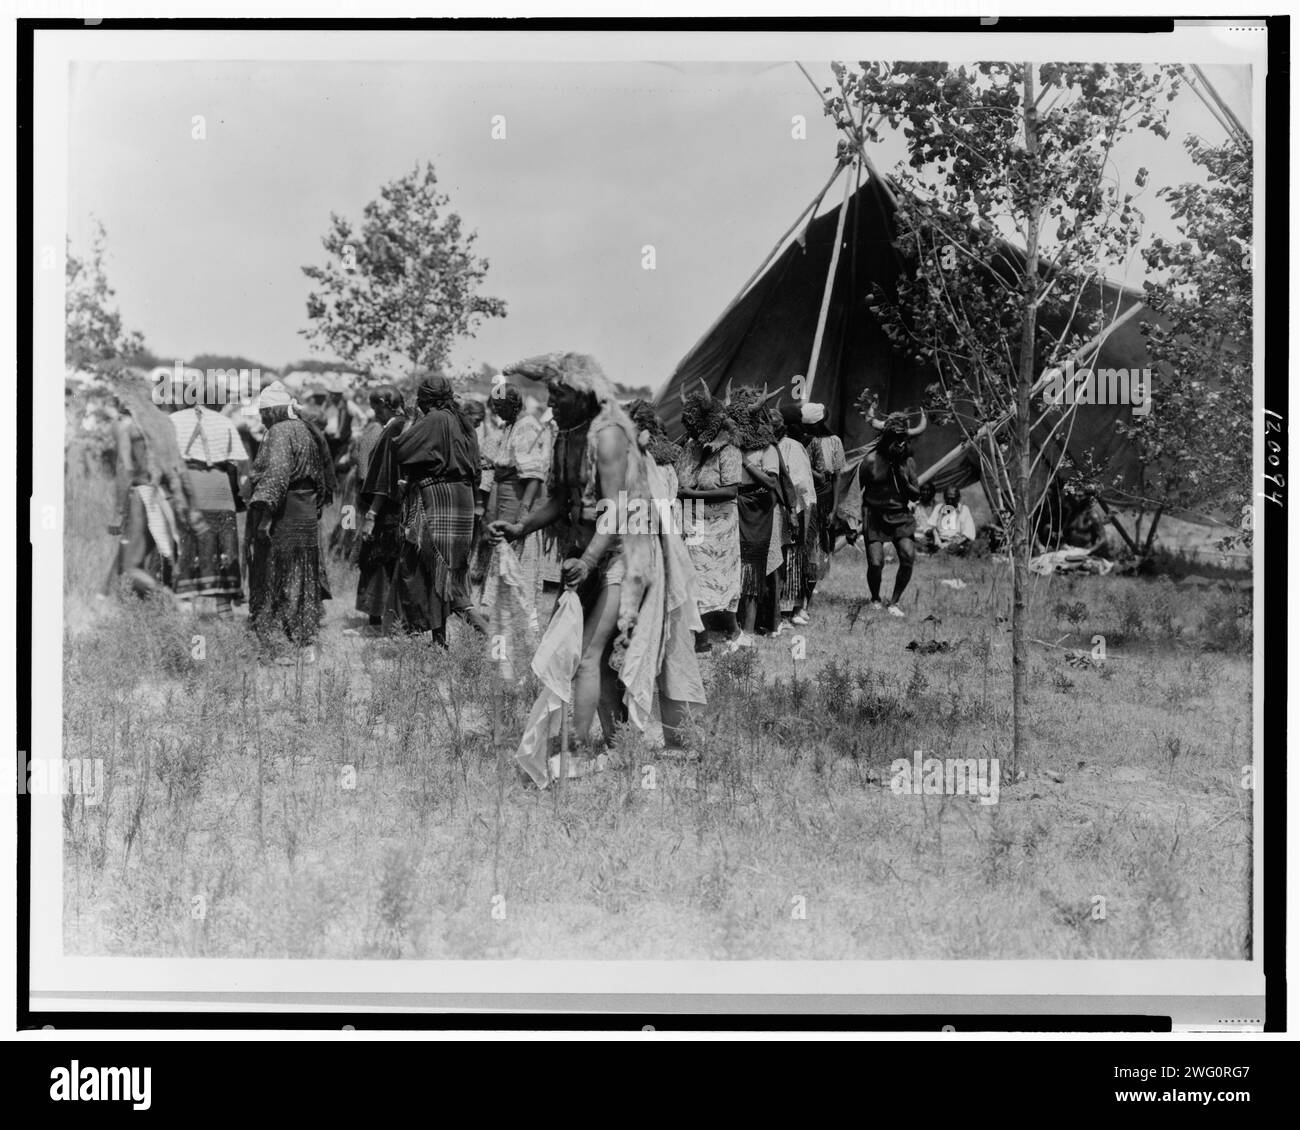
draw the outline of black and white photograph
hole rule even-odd
[[[37,32],[35,77],[31,740],[19,784],[32,808],[31,991],[44,1009],[119,993],[973,992],[1110,996],[1199,994],[1262,1003],[1263,525],[1285,506],[1281,417],[1264,403],[1264,257],[1263,188],[1266,33],[1261,22],[1191,21],[1162,34],[894,32],[166,29]]]

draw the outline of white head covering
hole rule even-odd
[[[287,406],[292,403],[292,398],[284,383],[278,380],[262,389],[258,398],[258,410]]]
[[[801,416],[802,422],[806,425],[810,425],[818,423],[824,419],[825,413],[824,405],[820,403],[807,402],[801,405]]]
[[[286,407],[290,409],[289,416],[297,418],[294,410],[296,402],[282,381],[276,380],[260,390],[258,397],[244,409],[246,414],[257,416],[262,410],[280,407]]]

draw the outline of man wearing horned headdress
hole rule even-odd
[[[915,539],[916,523],[908,504],[919,498],[920,492],[914,460],[911,453],[911,440],[925,431],[927,420],[923,409],[919,424],[910,427],[906,413],[895,412],[882,419],[877,416],[874,401],[864,414],[877,433],[876,443],[864,458],[859,470],[859,481],[862,491],[863,532],[868,560],[867,574],[872,609],[881,609],[880,590],[883,572],[885,542],[893,542],[897,553],[898,565],[892,597],[888,607],[891,614],[901,617],[904,613],[899,603],[912,574],[916,554]]]
[[[705,701],[691,634],[701,628],[692,563],[679,532],[645,520],[661,494],[669,505],[676,492],[640,442],[649,435],[619,406],[609,382],[592,357],[574,353],[554,353],[524,360],[504,370],[546,382],[557,429],[545,501],[519,522],[493,521],[488,537],[515,541],[552,526],[562,547],[562,583],[580,598],[583,616],[581,656],[573,686],[573,736],[592,756],[591,725],[598,714],[606,745],[613,743],[615,724],[625,719],[644,730],[657,690],[666,746],[680,751],[689,704]]]

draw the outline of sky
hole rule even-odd
[[[382,185],[428,159],[490,266],[484,292],[506,300],[509,316],[487,321],[451,354],[452,371],[563,349],[592,353],[615,381],[657,389],[826,180],[833,167],[837,133],[794,63],[388,63],[187,61],[76,63],[71,72],[69,234],[75,249],[88,247],[92,215],[107,228],[108,274],[127,328],[140,330],[152,351],[169,360],[205,353],[240,354],[275,368],[318,353],[302,335],[309,282],[300,267],[326,260],[321,243],[332,210],[355,220]],[[1118,148],[1114,162],[1122,179],[1144,164],[1152,174],[1140,201],[1154,233],[1174,234],[1168,211],[1153,195],[1158,185],[1201,178],[1180,144],[1189,131],[1218,144],[1224,132],[1194,95],[1187,91],[1174,104],[1169,142],[1145,135]],[[1250,123],[1250,78],[1246,67],[1205,67],[1216,88],[1243,121]],[[871,150],[877,167],[887,172],[903,153],[899,139],[885,139]],[[205,117],[206,139],[192,138],[193,116]],[[806,117],[806,139],[794,138],[793,116]],[[654,246],[655,270],[643,269],[643,246]],[[505,139],[492,138],[495,115],[505,116]],[[819,80],[830,82],[829,65],[807,64]],[[838,185],[820,211],[839,203]],[[1136,270],[1121,281],[1140,286]]]

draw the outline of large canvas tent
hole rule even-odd
[[[935,372],[898,352],[868,308],[867,299],[877,284],[891,295],[906,264],[894,245],[897,233],[892,190],[872,174],[837,207],[812,219],[791,237],[677,366],[655,401],[671,435],[680,434],[680,392],[698,390],[702,381],[714,395],[723,395],[728,383],[783,389],[773,405],[792,402],[791,378],[807,375],[823,305],[827,312],[809,399],[825,404],[830,429],[840,436],[851,455],[874,438],[873,430],[854,405],[865,388],[879,393],[880,412],[919,407]],[[1106,485],[1139,494],[1141,469],[1132,448],[1115,427],[1128,405],[1078,405],[1068,436],[1069,453],[1081,462],[1089,454]],[[1139,324],[1155,317],[1141,306],[1141,293],[1107,284],[1092,298],[1111,316],[1123,319],[1107,333],[1091,362],[1092,367],[1142,369],[1150,364]],[[914,444],[918,469],[930,468],[964,441],[959,424],[932,424]],[[980,479],[980,459],[971,449],[932,475],[937,487],[966,485]],[[837,233],[843,227],[828,303],[824,302]]]

